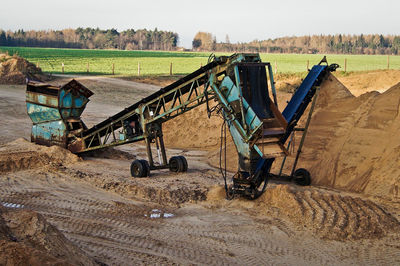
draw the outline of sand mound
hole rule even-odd
[[[41,80],[45,77],[40,68],[38,68],[33,64],[22,58],[17,56],[10,56],[6,54],[0,54],[0,84],[25,84],[27,78],[32,79]]]
[[[343,85],[334,75],[330,74],[329,75],[323,82],[320,87],[321,88],[318,96],[315,113],[316,111],[316,113],[321,109],[326,107],[329,105],[346,98],[354,98],[354,96],[350,91],[350,90]],[[303,118],[307,118],[304,115]]]
[[[301,166],[308,168],[314,177],[314,184],[318,184],[358,192],[364,192],[385,197],[399,197],[398,186],[400,179],[400,139],[398,135],[400,131],[400,84],[397,84],[382,94],[375,92],[370,92],[357,97],[346,97],[333,102],[324,108],[318,110],[311,124],[309,136],[305,143],[304,153],[301,159]]]
[[[377,92],[369,92],[355,98],[344,85],[331,75],[321,86],[321,92],[301,157],[298,165],[310,170],[314,184],[337,188],[344,190],[391,198],[400,198],[399,192],[400,170],[398,166],[400,162],[400,139],[398,135],[400,131],[400,83],[381,94]],[[288,166],[293,160],[293,155],[288,161]]]
[[[94,261],[62,235],[55,227],[50,224],[39,214],[33,211],[21,210],[16,210],[1,208],[0,211],[0,264],[3,265],[95,265]]]
[[[225,201],[225,192],[222,186],[212,188],[207,197],[207,202],[216,205],[227,204],[236,207],[242,207],[257,215],[263,214],[269,216],[274,212],[278,212],[279,215],[283,215],[293,222],[301,227],[309,228],[316,234],[323,238],[335,240],[375,238],[380,238],[391,232],[395,232],[400,230],[400,223],[389,213],[371,201],[362,199],[357,197],[343,196],[337,193],[286,185],[277,185],[276,187],[270,188],[258,199],[254,201],[248,201],[241,199],[236,199],[230,202]]]
[[[10,172],[41,167],[47,165],[57,165],[66,164],[79,161],[81,159],[69,151],[58,146],[54,146],[48,147],[34,144],[22,138],[20,138],[12,142],[0,146],[0,172]]]
[[[223,121],[220,117],[214,116],[208,119],[206,105],[202,105],[175,118],[169,121],[163,125],[163,133],[165,137],[165,141],[167,146],[179,148],[190,148],[213,149],[219,145],[220,137],[220,129]]]

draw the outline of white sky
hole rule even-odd
[[[230,38],[231,42],[247,42],[256,39],[261,40],[286,36],[296,36],[316,34],[358,34],[362,33],[395,34],[400,35],[400,1],[392,0],[337,0],[333,1],[315,0],[276,0],[272,1],[264,0],[202,0],[198,1],[170,0],[163,1],[149,0],[133,1],[121,0],[0,0],[0,28],[5,30],[56,29],[84,27],[98,27],[102,29],[115,28],[119,30],[124,30],[130,28],[138,29],[143,28],[176,31],[180,37],[179,45],[190,48],[193,37],[199,31],[206,31],[216,35],[218,41],[224,41],[227,33]]]

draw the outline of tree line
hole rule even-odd
[[[207,32],[198,32],[195,36],[192,42],[192,49],[196,51],[241,52],[289,53],[310,53],[361,54],[389,54],[400,55],[400,36],[394,35],[381,35],[377,34],[357,35],[346,35],[342,34],[330,35],[318,35],[294,37],[283,37],[274,39],[260,40],[255,40],[250,42],[236,43],[231,43],[227,34],[224,42],[217,42],[216,37]],[[110,29],[104,30],[97,28],[79,28],[75,29],[27,31],[22,30],[12,31],[5,31],[0,29],[0,46],[15,46],[38,47],[65,48],[108,49],[135,50],[176,50],[179,37],[177,33],[169,31],[140,29],[136,30],[130,29],[119,32],[115,29]]]
[[[210,33],[202,32],[198,32],[195,36],[192,43],[193,49],[197,51],[241,52],[254,52],[277,53],[297,53],[310,54],[323,53],[346,54],[389,54],[400,55],[400,36],[392,35],[365,34],[357,35],[344,35],[340,34],[334,35],[318,35],[294,37],[285,37],[260,41],[256,40],[245,43],[230,43],[228,34],[223,42],[217,42],[215,37]]]
[[[33,30],[27,31],[22,30],[12,31],[5,31],[0,29],[0,46],[14,46],[37,47],[64,48],[106,49],[137,50],[176,50],[179,34],[169,31],[161,31],[156,28],[153,30],[141,29],[137,30],[131,29],[119,32],[115,29],[102,30],[98,28],[78,28],[76,29],[50,30],[41,30],[37,31]]]

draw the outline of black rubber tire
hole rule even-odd
[[[304,186],[309,186],[311,183],[311,176],[308,170],[307,170],[303,168],[300,168],[295,171],[293,176],[294,180],[294,181],[297,185]]]
[[[149,177],[150,175],[150,168],[149,164],[147,160],[140,160],[144,166],[145,170],[144,177]]]
[[[169,168],[171,172],[182,172],[184,168],[184,163],[180,157],[178,156],[174,156],[170,158],[169,163]]]
[[[134,160],[132,163],[130,168],[132,177],[143,177],[147,176],[148,172],[147,174],[148,171],[145,163],[143,161],[145,160]]]
[[[181,172],[187,172],[188,168],[188,164],[186,158],[183,156],[178,156],[181,160],[183,164],[183,168]]]

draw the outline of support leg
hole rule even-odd
[[[160,134],[159,139],[160,145],[162,158],[163,164],[165,167],[168,164],[167,159],[165,147],[163,139],[163,136],[161,135]]]
[[[297,163],[302,150],[303,145],[308,131],[309,126],[316,103],[318,96],[320,87],[316,87],[316,90],[314,98],[310,109],[306,123],[302,137],[300,142],[296,156],[291,173],[291,177],[293,176],[296,169]]]
[[[151,139],[149,138],[145,138],[146,144],[147,153],[149,161],[150,167],[153,167],[154,165],[152,154],[151,147]]]

